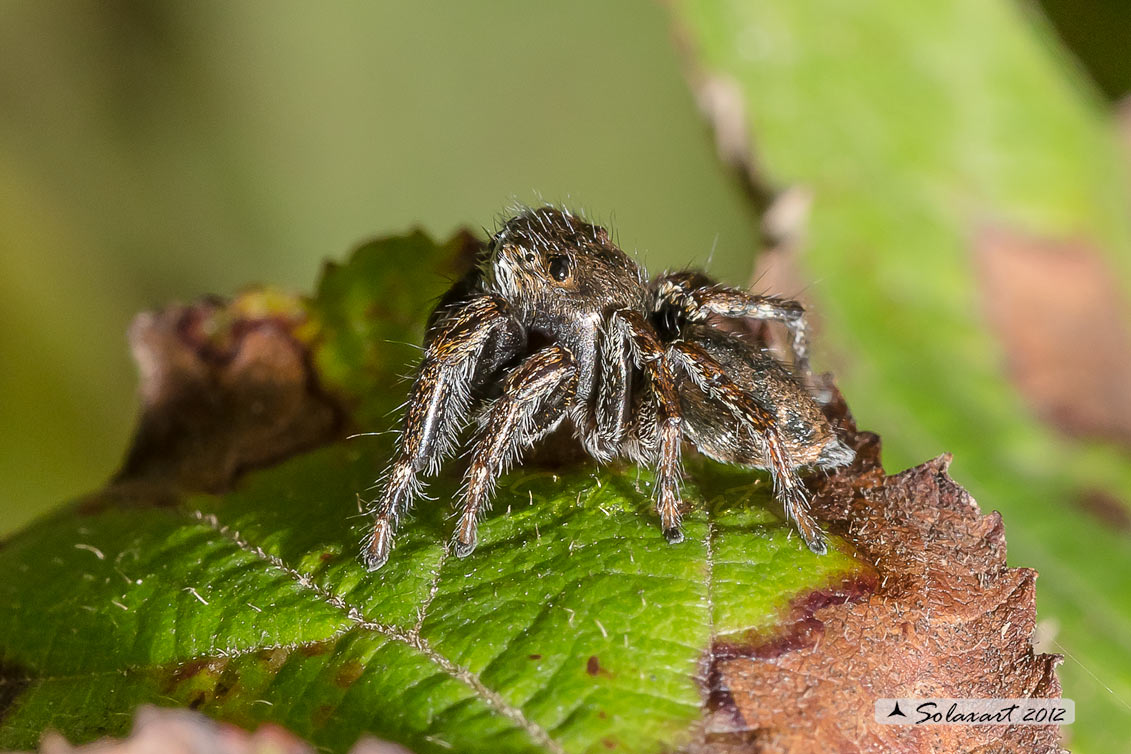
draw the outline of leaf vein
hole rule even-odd
[[[705,539],[705,559],[706,581],[705,585],[707,616],[709,635],[708,647],[712,646],[716,637],[716,632],[714,602],[714,547],[715,525],[710,519],[707,524],[707,535]]]
[[[35,673],[13,678],[0,678],[0,687],[12,682],[24,682],[41,683],[67,681],[79,681],[93,677],[111,675],[127,675],[152,671],[156,672],[193,663],[235,659],[265,651],[282,650],[289,652],[317,647],[322,644],[340,639],[346,634],[358,628],[355,624],[341,627],[326,637],[298,642],[279,642],[248,647],[228,648],[218,648],[205,653],[163,663],[147,664],[131,664],[116,668],[83,671],[74,673],[44,674]],[[174,697],[165,697],[171,701],[175,701]]]
[[[415,637],[419,637],[429,609],[439,590],[442,570],[449,553],[449,548],[446,546],[442,549],[441,554],[436,566],[429,592],[418,609],[418,618],[410,634]]]
[[[565,754],[565,750],[544,728],[528,718],[521,709],[509,703],[499,692],[487,687],[477,675],[465,667],[458,665],[432,648],[428,641],[417,634],[375,621],[367,617],[361,609],[347,602],[338,595],[318,584],[311,575],[295,569],[281,558],[246,540],[239,533],[220,523],[216,516],[197,510],[189,514],[243,550],[286,574],[299,585],[326,603],[339,609],[360,628],[379,634],[413,648],[454,679],[465,684],[478,694],[487,705],[522,729],[534,740],[556,754]]]

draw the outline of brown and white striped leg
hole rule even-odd
[[[775,495],[782,504],[787,518],[794,524],[811,551],[823,555],[827,550],[824,535],[816,521],[809,512],[808,494],[789,455],[772,415],[755,401],[730,379],[717,361],[698,345],[677,340],[670,348],[671,358],[703,393],[726,408],[757,437],[762,438],[767,463],[774,485]]]
[[[565,408],[575,388],[577,377],[572,354],[561,345],[553,345],[537,352],[526,359],[506,377],[501,397],[492,404],[481,430],[465,477],[462,512],[453,540],[454,553],[459,557],[466,557],[475,549],[477,542],[477,525],[482,514],[487,508],[497,480],[520,456],[522,452],[558,425],[565,414]]]
[[[485,349],[496,351],[505,350],[507,338],[514,338],[513,323],[506,303],[494,296],[479,296],[453,310],[432,328],[423,359],[411,390],[396,455],[384,478],[382,496],[376,501],[374,527],[363,543],[362,558],[369,571],[377,570],[387,561],[398,521],[420,493],[419,473],[435,468],[450,449],[467,416],[471,384]]]
[[[810,377],[808,328],[803,305],[796,301],[770,296],[755,295],[743,289],[722,285],[699,273],[678,271],[659,278],[652,284],[663,299],[683,310],[692,321],[701,321],[712,315],[733,319],[746,319],[779,321],[786,325],[791,335],[791,349],[794,361],[794,372],[806,382]]]
[[[656,402],[656,430],[659,448],[656,470],[656,504],[663,532],[668,541],[674,544],[684,540],[680,525],[683,505],[679,489],[682,473],[681,459],[682,417],[674,375],[668,362],[664,346],[657,337],[652,328],[641,314],[633,310],[619,310],[612,315],[612,326],[620,332],[635,362],[647,374]]]
[[[720,285],[713,285],[692,291],[689,295],[703,315],[714,314],[729,318],[780,321],[787,327],[791,336],[791,348],[794,360],[794,373],[806,380],[810,377],[808,330],[804,307],[796,301],[770,296],[755,295],[741,289]]]
[[[625,438],[630,421],[631,398],[630,385],[633,358],[622,331],[611,322],[602,328],[599,340],[600,350],[595,409],[590,420],[589,444],[592,454],[600,461],[605,462],[618,455]]]

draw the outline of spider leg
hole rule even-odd
[[[809,549],[818,554],[827,552],[824,535],[808,508],[808,494],[797,472],[797,466],[790,457],[783,439],[777,429],[774,417],[731,380],[718,362],[701,346],[684,341],[677,341],[671,344],[669,351],[672,361],[682,369],[702,392],[725,407],[748,429],[761,437],[766,461],[773,480],[775,494],[783,505],[787,518],[793,522]]]
[[[493,296],[478,296],[449,312],[432,326],[423,359],[411,390],[396,454],[386,474],[383,492],[376,502],[374,527],[363,544],[363,560],[370,571],[380,568],[388,559],[394,533],[400,519],[420,492],[419,472],[434,471],[454,442],[456,434],[466,419],[471,396],[471,387],[484,352],[491,352],[495,361],[501,360],[501,353],[515,347],[515,326],[505,302]]]
[[[660,279],[654,284],[662,297],[686,310],[691,321],[702,321],[712,314],[733,319],[769,320],[783,322],[790,332],[795,373],[806,380],[810,377],[808,331],[804,306],[797,301],[771,296],[754,295],[745,290],[716,283],[701,275],[690,273],[677,273]]]
[[[620,334],[635,362],[648,375],[656,403],[656,427],[659,443],[659,450],[656,471],[656,503],[664,535],[670,543],[679,543],[683,538],[680,523],[682,504],[679,487],[682,473],[681,459],[682,417],[675,379],[663,345],[643,315],[633,309],[623,309],[612,314],[612,325]]]
[[[501,396],[493,403],[480,432],[464,482],[463,510],[453,539],[455,555],[465,557],[475,549],[477,542],[477,524],[493,493],[496,479],[518,459],[523,451],[557,426],[565,415],[565,408],[576,387],[577,375],[572,354],[562,346],[553,345],[531,355],[507,375]]]
[[[580,435],[588,451],[600,462],[607,462],[617,455],[624,441],[630,423],[631,405],[630,383],[633,357],[621,331],[611,323],[601,328],[598,341],[599,355],[599,370],[596,377],[595,406],[593,412],[581,411],[574,418],[579,427],[586,428]]]

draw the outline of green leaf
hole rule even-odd
[[[179,491],[157,481],[126,479],[37,523],[3,544],[0,556],[0,749],[32,748],[47,728],[77,740],[124,733],[138,703],[185,705],[243,726],[276,721],[327,750],[344,751],[364,732],[402,743],[418,752],[467,751],[666,751],[689,739],[701,714],[700,668],[713,636],[773,630],[789,617],[793,601],[871,570],[837,537],[828,556],[813,556],[774,512],[764,476],[703,463],[691,464],[686,497],[697,506],[680,547],[667,545],[652,514],[648,472],[588,464],[559,471],[524,467],[504,478],[475,553],[465,560],[447,556],[449,503],[458,481],[445,475],[430,488],[438,501],[420,503],[385,569],[369,575],[358,562],[358,544],[368,522],[357,506],[392,451],[389,434],[339,441],[243,476],[233,490],[213,495]],[[406,386],[391,379],[408,368],[428,308],[467,239],[440,248],[420,234],[363,246],[346,266],[329,268],[314,299],[301,305],[253,292],[232,303],[229,313],[260,316],[263,327],[276,326],[285,312],[306,311],[305,321],[289,321],[290,337],[311,345],[319,388],[350,404],[361,429],[384,429]],[[260,331],[215,315],[205,321],[209,349],[225,347],[233,333]]]
[[[759,172],[755,179],[774,186],[802,185],[813,194],[813,208],[804,231],[806,277],[820,281],[810,292],[844,391],[861,425],[884,434],[890,468],[904,467],[945,450],[955,453],[955,473],[982,502],[1004,513],[1012,561],[1040,570],[1038,604],[1045,633],[1057,636],[1051,649],[1069,654],[1060,672],[1066,696],[1076,700],[1079,718],[1069,737],[1078,752],[1125,751],[1131,734],[1131,595],[1126,587],[1131,551],[1128,534],[1072,506],[1083,489],[1105,488],[1118,499],[1131,490],[1131,463],[1124,452],[1098,442],[1066,441],[1034,418],[1000,365],[1006,360],[983,318],[971,243],[987,226],[1048,239],[1083,238],[1099,246],[1124,292],[1131,290],[1131,197],[1109,116],[1031,8],[1002,0],[831,2],[688,0],[673,4],[675,18],[691,43],[691,64],[700,83],[721,78],[734,84]]]

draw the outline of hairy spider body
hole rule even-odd
[[[620,457],[655,467],[655,497],[663,531],[670,543],[681,541],[681,445],[684,440],[718,461],[769,470],[786,514],[812,551],[825,552],[824,536],[808,511],[808,495],[797,473],[802,467],[833,468],[851,462],[854,453],[841,443],[804,384],[808,376],[807,336],[803,310],[798,303],[723,286],[696,272],[667,273],[650,282],[641,268],[610,241],[606,231],[552,207],[541,207],[512,217],[488,244],[478,266],[449,290],[430,317],[423,357],[409,397],[396,452],[374,505],[375,525],[363,545],[363,559],[371,571],[387,562],[398,522],[421,492],[420,474],[435,473],[469,420],[477,417],[479,427],[461,494],[462,508],[452,547],[461,558],[475,550],[477,525],[493,494],[495,482],[530,446],[567,421],[588,454],[602,463]],[[778,320],[790,328],[794,375],[758,346],[718,325],[728,320]]]

